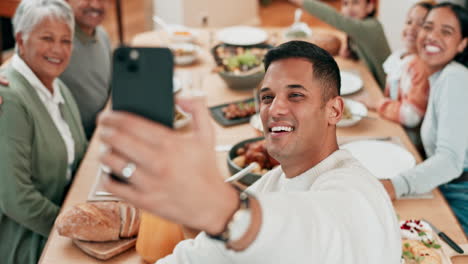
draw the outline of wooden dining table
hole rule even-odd
[[[216,44],[216,29],[199,29],[197,33],[197,44],[201,47],[198,56],[198,62],[191,66],[175,67],[176,76],[183,76],[188,73],[197,83],[198,88],[206,93],[206,101],[208,107],[248,98],[253,96],[253,90],[242,91],[230,89],[213,69],[215,65],[209,50]],[[424,218],[430,221],[459,244],[466,244],[468,241],[454,215],[440,191],[436,189],[432,193],[433,199],[408,199],[394,201],[394,208],[401,219],[419,219]],[[70,238],[60,236],[55,228],[52,229],[39,263],[144,263],[137,254],[134,248],[106,261],[100,261],[87,255],[74,246]],[[376,119],[364,119],[354,126],[336,129],[339,139],[360,138],[389,137],[396,138],[407,150],[413,154],[417,162],[421,162],[421,157],[400,125],[390,121],[379,118],[377,113],[370,111],[368,115]],[[98,156],[100,143],[98,137],[94,136],[91,141],[86,155],[83,160],[61,210],[70,208],[79,203],[85,203],[98,174],[99,166]],[[357,99],[367,97],[371,100],[376,100],[383,96],[381,91],[371,73],[362,62],[344,59],[336,57],[340,69],[352,71],[360,76],[364,84],[364,89],[348,97]],[[258,136],[260,132],[247,123],[230,127],[224,127],[213,121],[213,127],[215,131],[217,145],[232,145],[242,140]],[[162,32],[152,31],[137,35],[131,45],[150,47],[167,45],[167,37]],[[216,151],[218,165],[224,178],[230,176],[226,162],[227,156],[227,151]],[[281,37],[284,29],[276,28],[265,29],[276,44],[286,40]],[[456,264],[468,263],[468,257],[458,257],[451,260]],[[315,34],[336,34],[326,30],[314,29]],[[184,85],[183,90],[188,88]]]

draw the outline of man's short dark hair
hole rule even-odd
[[[271,63],[279,60],[291,58],[302,58],[311,62],[313,69],[313,75],[311,78],[319,79],[322,89],[322,102],[325,103],[332,98],[339,95],[340,93],[341,80],[339,67],[334,59],[328,52],[314,44],[303,41],[289,41],[269,50],[265,56],[264,61],[265,70],[266,72]]]

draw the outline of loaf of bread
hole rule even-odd
[[[76,239],[87,241],[94,241],[98,242],[119,240],[121,238],[128,238],[136,236],[139,230],[140,218],[140,213],[138,209],[124,202],[94,202],[79,204],[63,212],[57,217],[56,224],[57,229],[60,235]]]

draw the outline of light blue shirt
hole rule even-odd
[[[441,185],[459,177],[468,166],[468,68],[456,62],[451,62],[442,70],[433,74],[430,78],[430,93],[427,111],[421,129],[421,137],[428,159],[415,167],[402,173],[396,177],[391,179],[395,189],[397,197],[408,195],[426,193]]]

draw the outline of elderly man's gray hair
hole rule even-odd
[[[15,36],[21,32],[24,40],[26,40],[31,32],[36,26],[46,18],[53,18],[63,20],[69,27],[73,36],[75,23],[73,12],[71,8],[67,2],[63,0],[22,0],[17,8],[12,22]]]

